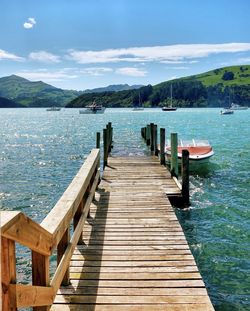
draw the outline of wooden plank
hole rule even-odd
[[[105,287],[101,287],[97,286],[87,287],[78,287],[74,286],[65,288],[63,286],[58,292],[59,295],[105,295],[109,296],[114,295],[122,296],[122,295],[126,296],[139,295],[146,296],[144,295],[151,296],[193,296],[195,292],[196,296],[206,296],[207,292],[205,288],[193,287],[189,288],[172,288],[166,287],[154,288],[150,287],[140,288],[128,288],[124,287],[116,288]]]
[[[65,303],[63,302],[71,303],[80,303],[84,304],[88,303],[103,304],[131,304],[129,303],[136,304],[167,304],[171,303],[180,304],[204,304],[210,302],[208,296],[195,296],[197,295],[191,296],[186,295],[180,296],[166,296],[168,295],[160,296],[161,295],[155,296],[146,296],[142,295],[138,296],[134,295],[135,296],[117,296],[119,295],[111,296],[105,296],[99,295],[95,296],[91,295],[87,296],[88,295],[67,295],[63,296],[61,295],[57,295],[54,303]]]
[[[50,305],[53,303],[54,299],[54,295],[55,293],[53,288],[49,287],[40,286],[36,286],[18,284],[14,284],[10,285],[10,287],[11,292],[16,292],[16,303],[18,308],[28,307],[32,305],[34,307]]]
[[[214,310],[211,304],[205,303],[207,304],[193,304],[191,303],[183,305],[184,304],[174,304],[170,303],[166,304],[156,304],[158,303],[150,304],[113,304],[115,305],[107,304],[84,304],[84,310],[82,304],[74,304],[54,304],[51,309],[51,311],[94,311],[92,310],[99,311],[137,311],[141,310],[146,311],[153,311],[151,310],[158,311],[212,311]]]
[[[71,279],[71,285],[78,288],[85,287],[94,287],[98,286],[100,288],[104,287],[115,288],[185,288],[206,288],[202,280],[203,279],[191,279],[173,280],[175,279],[167,280],[161,280],[160,282],[157,280],[116,280],[118,279],[110,280],[106,280],[100,279],[99,281],[86,279],[83,280],[79,279]]]

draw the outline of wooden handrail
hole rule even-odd
[[[93,149],[76,175],[62,196],[40,225],[35,222],[21,212],[7,211],[1,212],[0,219],[2,246],[1,259],[2,263],[1,267],[2,283],[2,298],[2,310],[12,310],[18,307],[23,307],[32,306],[39,310],[46,310],[48,307],[39,307],[51,305],[58,289],[68,268],[71,257],[75,247],[79,240],[86,219],[88,215],[91,203],[100,178],[100,149]],[[15,242],[24,245],[32,250],[33,265],[32,269],[33,273],[33,285],[16,284],[15,261]],[[66,241],[65,250],[60,258],[57,269],[51,282],[49,279],[49,256],[51,256],[55,247],[62,243],[66,231],[68,231],[75,214],[81,210],[81,214],[75,228],[75,230],[70,241]]]

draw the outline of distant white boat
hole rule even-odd
[[[106,108],[101,105],[97,105],[94,100],[94,102],[90,105],[86,106],[86,109],[83,109],[79,110],[79,113],[82,114],[99,114],[104,113],[104,112]]]
[[[233,110],[246,110],[249,108],[246,106],[241,106],[237,104],[232,103],[230,109]]]
[[[60,111],[61,109],[62,108],[58,107],[52,106],[54,107],[50,107],[45,110],[49,111]]]

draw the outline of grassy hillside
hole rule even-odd
[[[138,103],[139,93],[144,106],[161,106],[170,104],[170,87],[172,84],[173,94],[173,104],[179,107],[221,107],[228,106],[230,100],[241,105],[250,105],[250,65],[239,66],[227,67],[214,70],[201,74],[169,81],[163,82],[154,86],[145,86],[137,90],[131,90],[119,92],[104,92],[100,93],[84,94],[70,102],[66,107],[83,107],[89,104],[95,100],[98,104],[102,104],[107,107],[130,107]]]
[[[61,106],[65,106],[65,104],[72,100],[81,94],[81,93],[77,91],[65,90],[60,89],[40,81],[36,82],[32,82],[28,80],[15,75],[12,76],[0,78],[0,96],[13,100],[17,103],[29,107],[38,107]]]
[[[225,67],[213,70],[202,74],[191,76],[185,79],[196,80],[197,80],[201,82],[207,87],[222,83],[224,87],[228,86],[239,85],[250,85],[250,65],[246,65],[242,66],[237,66]],[[234,79],[230,80],[225,80],[224,81],[223,76],[226,72],[232,72],[234,75]]]

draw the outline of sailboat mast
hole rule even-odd
[[[171,102],[171,108],[172,106],[172,83],[170,88]]]

